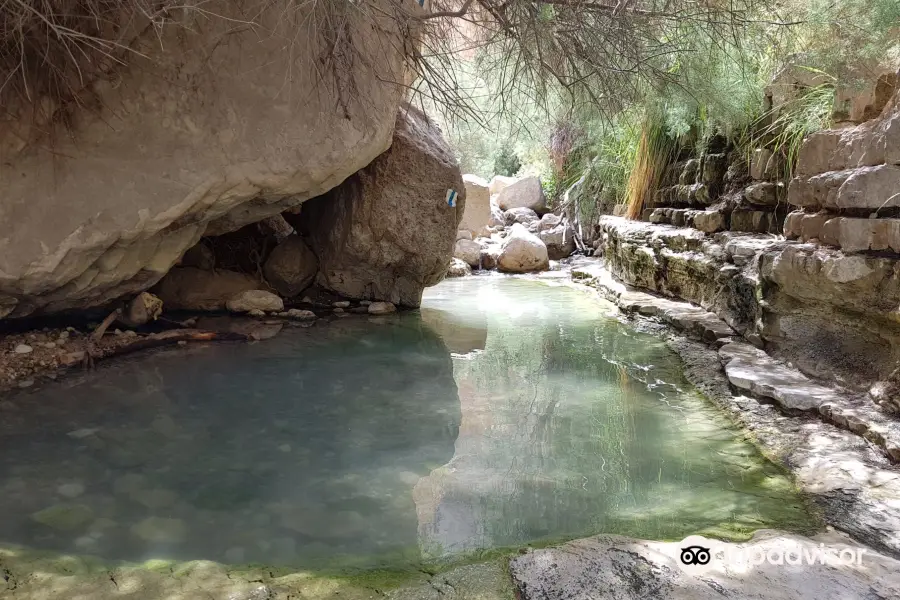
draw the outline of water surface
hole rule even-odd
[[[303,567],[399,565],[493,548],[558,540],[602,532],[671,540],[697,532],[746,533],[761,527],[806,527],[812,522],[787,480],[684,380],[678,358],[657,338],[622,323],[610,306],[578,290],[499,276],[447,281],[427,291],[421,312],[384,317],[350,316],[307,328],[289,328],[276,338],[259,343],[194,346],[110,363],[91,373],[8,398],[16,409],[3,411],[0,440],[0,545],[95,555],[107,560],[196,559]]]

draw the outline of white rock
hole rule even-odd
[[[20,344],[15,347],[13,352],[17,354],[30,354],[33,350],[32,346],[25,344]]]
[[[471,274],[471,268],[468,263],[458,258],[452,258],[445,277],[462,277]]]
[[[85,488],[83,484],[76,482],[59,485],[56,492],[62,496],[68,498],[75,498],[83,494],[85,490]]]
[[[495,175],[488,184],[490,194],[492,195],[499,194],[502,190],[518,181],[517,177],[512,177],[497,175]]]
[[[538,213],[546,212],[546,201],[540,181],[537,177],[529,177],[518,181],[502,190],[499,194],[497,201],[498,205],[502,210],[507,211],[513,208],[529,208]]]
[[[546,245],[537,237],[517,222],[510,230],[510,235],[504,240],[498,260],[498,270],[508,272],[526,272],[547,270],[549,266],[549,259]]]
[[[340,308],[345,309],[350,307],[350,302],[348,301],[336,301],[338,302],[333,302],[332,305],[335,308]]]
[[[311,320],[316,318],[316,315],[312,311],[293,308],[286,311],[285,316],[293,319],[304,320]]]
[[[279,312],[284,310],[284,305],[282,299],[278,296],[270,292],[263,290],[249,290],[236,294],[227,300],[226,306],[229,311],[240,313],[248,312],[255,309],[266,312]]]
[[[473,240],[461,239],[456,242],[454,253],[454,257],[463,261],[473,268],[479,267],[480,263],[481,245]]]

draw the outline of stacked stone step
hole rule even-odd
[[[690,158],[674,163],[668,167],[652,205],[644,210],[642,219],[649,222],[696,228],[709,233],[727,229],[727,215],[722,206],[715,205],[724,186],[728,162],[728,153],[722,152],[707,152],[698,158]]]
[[[787,216],[784,225],[784,233],[787,238],[814,241],[839,248],[846,252],[873,251],[900,255],[900,91],[879,117],[853,128],[823,131],[812,135],[802,147],[798,158],[797,173],[789,186],[788,202],[798,209]]]
[[[786,213],[785,184],[779,180],[783,171],[783,160],[780,155],[766,148],[756,148],[750,159],[749,171],[750,183],[733,197],[734,206],[731,213],[730,230],[741,232],[766,233],[778,233]]]

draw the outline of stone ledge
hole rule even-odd
[[[662,598],[674,600],[712,600],[722,598],[765,598],[773,600],[856,598],[900,598],[900,561],[868,550],[858,564],[834,566],[818,563],[790,566],[765,564],[754,568],[738,562],[729,562],[714,553],[710,564],[698,572],[688,570],[680,561],[681,543],[649,541],[610,535],[601,535],[574,541],[556,548],[536,550],[515,558],[509,564],[518,599],[529,600],[615,598],[619,600],[643,600],[647,598]],[[704,547],[731,552],[731,556],[753,556],[794,549],[798,552],[812,553],[821,549],[820,544],[838,549],[858,548],[848,537],[833,533],[820,534],[812,538],[773,530],[759,530],[749,542],[735,544],[695,538]]]
[[[690,303],[657,296],[638,290],[619,281],[599,262],[577,265],[570,270],[572,278],[598,289],[602,295],[624,311],[658,318],[663,322],[693,337],[720,348],[719,355],[729,382],[737,389],[756,397],[769,400],[788,413],[806,412],[815,414],[825,421],[862,437],[876,445],[891,462],[900,462],[900,423],[888,417],[861,395],[817,384],[799,371],[784,364],[748,343],[736,341],[734,330],[713,313]]]

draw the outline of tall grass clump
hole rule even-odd
[[[676,155],[676,145],[673,139],[668,135],[664,124],[658,117],[649,112],[641,126],[640,136],[633,167],[630,173],[626,187],[625,198],[627,219],[639,220],[645,206],[649,204],[658,187],[666,168],[673,160]]]

